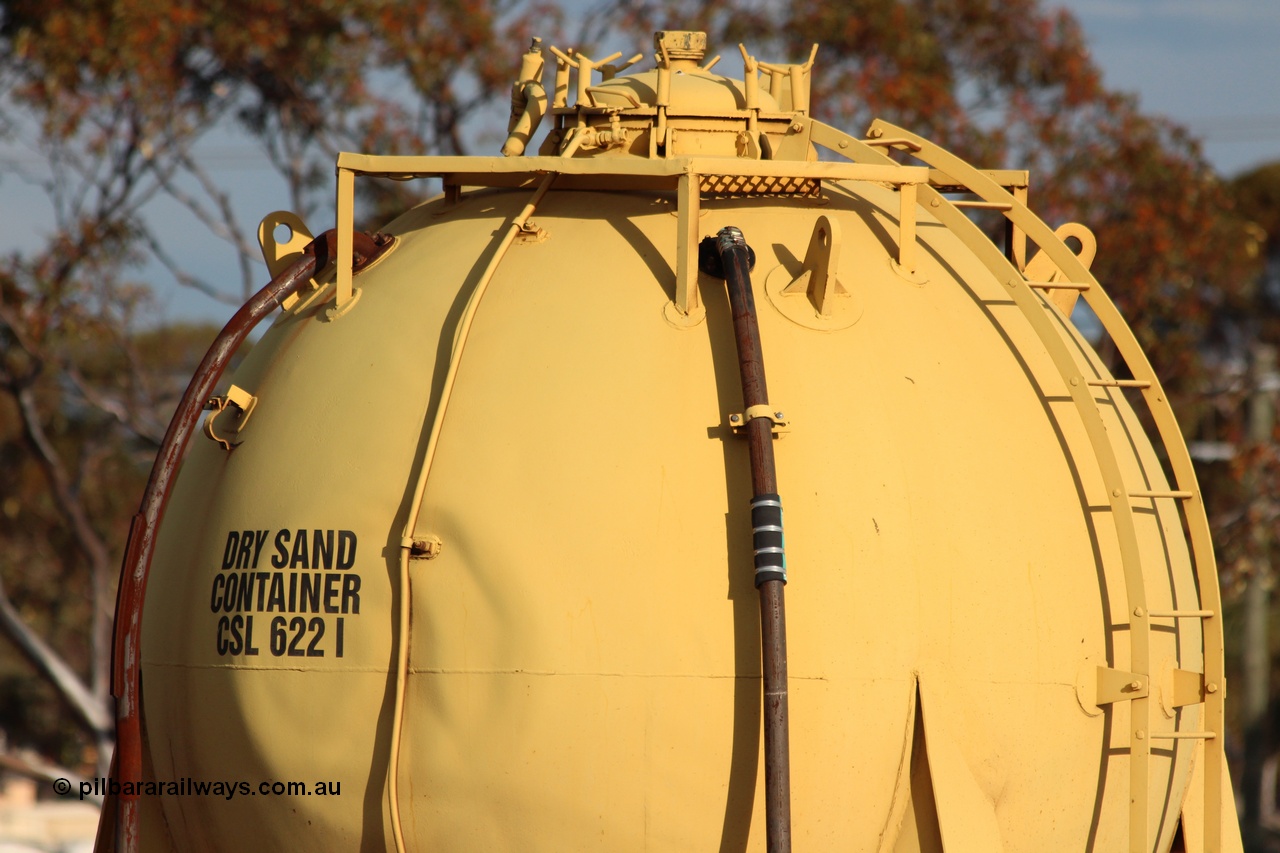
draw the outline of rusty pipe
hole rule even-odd
[[[784,590],[786,574],[781,502],[778,492],[772,442],[773,414],[769,405],[761,343],[750,277],[753,256],[739,229],[729,226],[719,232],[710,258],[719,262],[719,272],[726,281],[734,327],[747,420],[745,429],[748,441],[753,492],[752,515],[755,580],[760,599],[765,758],[766,830],[768,853],[791,853],[788,686]]]
[[[117,701],[117,737],[112,766],[115,780],[137,781],[142,779],[142,751],[140,724],[140,652],[141,616],[157,532],[171,493],[174,479],[201,414],[232,356],[259,322],[334,261],[337,250],[337,232],[332,228],[308,244],[300,257],[245,303],[219,333],[192,378],[165,433],[138,510],[132,519],[118,589],[112,669],[112,692]],[[98,839],[111,838],[118,853],[135,853],[139,847],[137,795],[116,797],[115,807],[105,803]],[[353,234],[353,272],[362,269],[390,247],[393,237]],[[114,821],[114,832],[107,832],[106,825]]]

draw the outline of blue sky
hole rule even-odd
[[[1231,176],[1267,161],[1280,160],[1280,1],[1270,0],[1058,0],[1053,5],[1069,8],[1083,24],[1095,60],[1103,70],[1109,88],[1138,94],[1144,112],[1164,114],[1189,127],[1204,140],[1206,155],[1220,173]]]
[[[1136,94],[1145,112],[1164,114],[1185,125],[1203,139],[1206,156],[1219,172],[1229,177],[1264,162],[1280,159],[1280,0],[1047,0],[1046,5],[1067,7],[1079,18],[1108,87]],[[208,161],[249,229],[267,212],[289,205],[282,186],[252,146],[240,139],[217,136],[205,145]],[[232,292],[238,283],[236,259],[229,246],[213,238],[174,202],[154,204],[152,216],[171,252],[186,256],[208,281],[225,281]],[[48,227],[47,202],[40,191],[4,168],[3,157],[16,153],[12,146],[0,144],[0,252],[31,244]],[[197,318],[221,322],[233,309],[170,283],[162,270],[148,268],[139,274],[157,288],[158,319]],[[328,222],[313,222],[312,230],[324,230]],[[17,151],[19,157],[29,162],[32,152]]]

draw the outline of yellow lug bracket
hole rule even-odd
[[[1176,708],[1196,704],[1203,702],[1207,691],[1203,673],[1178,669],[1174,669],[1171,674],[1172,686],[1169,692],[1172,707]]]
[[[282,210],[267,214],[258,225],[258,238],[264,260],[272,277],[278,276],[292,263],[300,258],[304,250],[314,237],[301,218],[291,212]],[[320,286],[313,277],[310,284],[310,293],[293,293],[280,304],[286,312],[307,302]],[[288,236],[283,242],[277,241],[276,232],[282,227],[288,231]]]
[[[836,295],[848,296],[848,291],[837,278],[841,240],[839,221],[820,215],[815,225],[800,274],[781,292],[786,295],[806,295],[820,318],[827,319],[834,315]]]
[[[765,288],[769,301],[778,312],[795,324],[811,329],[831,331],[849,328],[861,318],[863,311],[861,304],[837,277],[840,264],[841,230],[838,220],[823,215],[817,218],[800,271],[795,277],[785,266],[780,265],[767,275]]]
[[[1082,661],[1076,675],[1075,684],[1077,700],[1084,713],[1090,716],[1097,716],[1103,713],[1104,706],[1122,701],[1144,698],[1150,694],[1150,678],[1144,675],[1110,668],[1099,663],[1097,658],[1090,656]]]
[[[1146,697],[1149,695],[1149,678],[1145,675],[1098,666],[1097,671],[1097,692],[1094,704],[1101,705]]]
[[[770,405],[756,405],[748,408],[744,414],[731,414],[729,418],[730,426],[734,434],[742,435],[748,422],[757,418],[764,418],[770,420],[772,434],[777,435],[789,432],[789,421],[784,419],[784,414],[780,411],[774,411]]]
[[[211,410],[204,422],[203,429],[206,436],[222,446],[224,450],[230,451],[241,442],[232,442],[219,436],[214,429],[215,419],[230,406],[238,412],[234,429],[237,434],[243,430],[257,403],[257,398],[241,388],[233,384],[225,395],[210,398],[205,405],[205,410]]]
[[[1207,693],[1216,692],[1216,686],[1209,689],[1203,673],[1166,666],[1160,674],[1160,705],[1166,716],[1173,717],[1177,708],[1203,703]]]

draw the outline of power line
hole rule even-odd
[[[1233,115],[1187,119],[1182,120],[1189,130],[1206,142],[1262,142],[1280,139],[1280,115]]]

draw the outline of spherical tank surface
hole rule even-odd
[[[249,784],[224,796],[163,796],[143,804],[144,828],[161,825],[177,850],[387,849],[392,837],[386,778],[391,763],[400,596],[409,595],[408,649],[398,756],[399,810],[409,850],[764,850],[759,607],[752,581],[747,445],[731,427],[743,404],[725,283],[703,272],[696,282],[705,317],[674,316],[677,214],[674,192],[561,190],[551,185],[532,222],[501,257],[459,349],[460,321],[504,229],[529,198],[529,188],[476,191],[423,204],[389,225],[396,247],[357,279],[358,301],[334,319],[314,295],[280,315],[232,378],[258,399],[233,451],[198,440],[184,465],[159,541],[144,619],[142,664],[149,773]],[[752,279],[772,405],[787,424],[773,442],[786,521],[792,821],[798,851],[938,850],[941,826],[1013,851],[1125,849],[1129,776],[1123,708],[1100,713],[1080,692],[1081,673],[1129,655],[1118,539],[1098,465],[1061,373],[1002,282],[955,233],[921,210],[919,267],[907,276],[894,263],[899,207],[894,190],[872,182],[828,182],[820,196],[703,198],[696,227],[702,236],[736,225],[756,253]],[[1134,522],[1151,606],[1195,597],[1195,580],[1173,504],[1152,498]],[[840,239],[832,317],[788,303],[820,217]],[[1167,489],[1158,459],[1122,393],[1099,406],[1126,476]],[[1189,749],[1152,755],[1150,837],[1167,848],[1190,770]],[[414,534],[439,552],[410,562],[408,590],[398,579],[401,537],[451,361],[456,363]],[[1153,634],[1151,657],[1198,669],[1199,625]],[[1096,356],[1060,312],[1044,311],[1083,369],[1106,375]],[[1178,708],[1165,724],[1195,726],[1197,708]],[[305,782],[305,788],[273,795],[260,782]]]
[[[742,46],[743,80],[712,73],[703,33],[657,33],[654,70],[619,77],[628,65],[555,50],[554,86],[538,39],[523,56],[502,157],[338,155],[336,228],[313,241],[293,214],[269,214],[259,234],[283,309],[215,396],[185,395],[131,533],[117,617],[118,777],[143,776],[103,812],[107,851],[777,851],[895,853],[1239,851],[1224,760],[1221,609],[1207,523],[1191,463],[1158,377],[1089,268],[1097,241],[1077,222],[1052,230],[1027,209],[1027,172],[977,169],[908,130],[877,121],[858,139],[811,117],[808,63],[762,64]],[[355,180],[440,178],[444,190],[368,238],[355,234]],[[1104,363],[1070,319],[1081,298],[1096,313],[1118,356]],[[232,320],[190,386],[212,390],[242,323]],[[213,409],[167,489],[202,404]],[[528,146],[544,117],[552,124],[534,153]],[[236,317],[266,315],[265,295]]]

